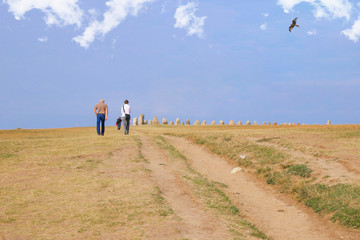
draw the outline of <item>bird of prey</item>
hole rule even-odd
[[[291,31],[295,26],[298,27],[300,26],[296,24],[297,20],[297,16],[292,22],[292,23],[289,28],[289,32],[291,32]]]

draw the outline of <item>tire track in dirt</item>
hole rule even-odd
[[[200,239],[232,239],[232,235],[228,232],[225,224],[219,219],[206,212],[202,207],[199,201],[192,195],[191,190],[181,179],[183,175],[181,171],[182,166],[178,163],[175,163],[167,157],[165,153],[158,149],[149,137],[141,137],[142,145],[141,152],[144,157],[149,163],[149,167],[152,171],[152,179],[156,182],[162,193],[162,195],[175,214],[181,219],[177,227],[179,231],[176,233],[168,233],[164,232],[160,233],[155,233],[149,238],[154,239],[175,239],[179,238]]]
[[[225,160],[210,153],[202,147],[195,144],[188,140],[176,137],[165,136],[166,140],[174,146],[186,156],[194,169],[204,175],[210,180],[223,183],[228,185],[229,194],[234,202],[248,218],[252,222],[270,237],[277,240],[307,240],[311,239],[322,240],[327,240],[344,239],[351,240],[360,239],[359,231],[347,229],[327,221],[318,216],[309,209],[300,206],[293,200],[281,196],[273,189],[269,186],[262,184],[251,176],[243,171],[233,175],[229,173],[235,166],[230,164]]]

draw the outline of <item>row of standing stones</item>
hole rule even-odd
[[[139,118],[134,118],[133,120],[133,124],[134,126],[143,125],[156,125],[161,124],[156,116],[151,120],[145,120],[144,114],[141,114]],[[164,125],[191,125],[190,121],[188,118],[185,123],[183,121],[182,124],[179,118],[177,118],[175,122],[175,123],[172,121],[168,122],[165,117],[163,118],[161,123]],[[280,125],[288,125],[292,126],[297,125],[305,125],[307,124],[293,123],[283,123],[279,124],[276,122],[270,123],[272,122],[267,122],[263,121],[262,125],[275,125],[273,126]],[[193,125],[198,126],[203,126],[208,125],[206,121],[205,120],[201,122],[198,120],[196,120]],[[238,121],[236,125],[235,120],[231,120],[228,125],[233,126],[237,125],[239,126],[243,125],[242,121]],[[220,120],[218,125],[226,125],[224,121]],[[217,121],[213,120],[210,125],[217,125]],[[250,121],[248,120],[245,124],[246,125],[252,125]],[[261,125],[256,121],[254,121],[253,125]],[[331,125],[331,121],[329,120],[328,119],[327,124],[327,125]],[[318,124],[313,124],[316,125]]]

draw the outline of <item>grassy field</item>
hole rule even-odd
[[[359,176],[360,142],[360,125],[336,126],[159,126],[131,127],[138,132],[126,137],[112,127],[108,127],[105,137],[97,136],[94,128],[52,129],[40,130],[10,130],[0,131],[0,237],[5,236],[9,239],[103,239],[121,235],[126,239],[145,239],[148,233],[170,222],[176,222],[171,209],[163,199],[159,190],[149,179],[149,172],[146,161],[139,150],[142,144],[138,137],[139,134],[152,136],[154,142],[166,149],[177,158],[183,157],[164,142],[161,135],[171,135],[185,137],[205,146],[212,152],[238,164],[267,183],[273,185],[281,192],[296,199],[320,214],[350,228],[360,229],[360,182],[350,174]],[[191,172],[186,179],[195,186],[206,186],[215,189],[216,185]],[[218,191],[216,196],[226,203],[224,213],[231,215],[239,211]],[[345,166],[340,176],[323,166]],[[263,234],[255,229],[260,238],[267,238]],[[244,224],[253,227],[250,223]]]
[[[9,239],[90,239],[109,238],[120,235],[127,239],[140,239],[144,236],[146,231],[151,231],[152,227],[168,220],[162,213],[166,210],[166,206],[160,201],[158,189],[148,180],[148,174],[138,150],[138,144],[135,138],[127,137],[109,128],[106,136],[102,137],[96,135],[94,128],[78,128],[74,129],[27,130],[0,131],[0,237],[5,235]]]

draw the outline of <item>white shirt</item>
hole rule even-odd
[[[131,114],[131,109],[130,105],[126,104],[122,106],[121,109],[122,117],[125,117],[125,113],[127,114]],[[124,111],[125,109],[125,112]]]

